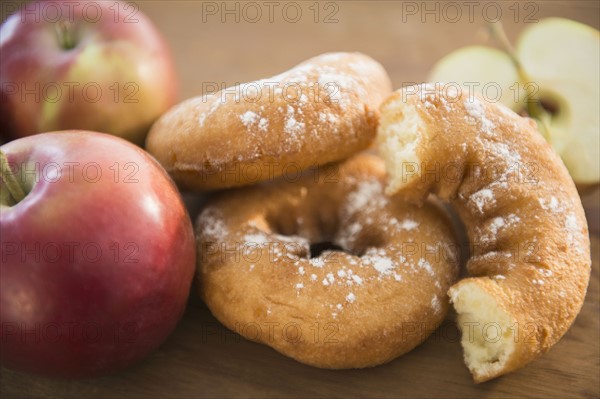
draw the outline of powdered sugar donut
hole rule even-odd
[[[433,205],[417,207],[391,200],[383,194],[384,170],[382,160],[370,155],[359,155],[343,163],[320,170],[318,175],[309,172],[298,182],[280,181],[221,193],[209,202],[196,223],[200,258],[198,275],[201,295],[216,318],[229,328],[252,340],[266,344],[303,363],[324,368],[359,368],[373,366],[389,361],[419,345],[443,320],[448,307],[446,292],[457,276],[457,248],[452,231],[443,212]]]
[[[367,56],[356,53],[332,53],[313,58],[280,75],[229,88],[214,94],[190,99],[174,107],[157,121],[152,128],[146,142],[147,150],[156,157],[181,187],[198,190],[210,190],[252,184],[286,174],[295,174],[306,168],[344,159],[367,147],[375,138],[379,104],[391,91],[390,80],[381,65]]]
[[[452,204],[465,224],[471,245],[471,257],[466,266],[472,277],[462,280],[450,289],[449,294],[457,313],[466,363],[476,382],[485,381],[521,367],[552,347],[566,332],[581,309],[590,275],[590,246],[585,216],[576,188],[562,161],[538,132],[533,121],[519,116],[504,106],[485,102],[477,97],[471,98],[465,93],[425,84],[396,92],[383,103],[379,132],[380,152],[385,158],[390,177],[387,191],[417,202],[423,201],[431,192]]]

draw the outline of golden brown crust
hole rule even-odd
[[[378,106],[391,90],[389,78],[381,65],[367,56],[357,53],[331,53],[312,58],[279,75],[227,89],[212,95],[190,99],[174,107],[156,122],[149,133],[146,144],[147,150],[158,159],[179,185],[187,189],[211,190],[252,184],[286,174],[294,174],[303,169],[344,159],[367,147],[375,137],[378,118]]]
[[[501,364],[492,362],[487,367],[471,369],[475,380],[481,382],[521,367],[549,349],[563,336],[573,322],[583,303],[590,274],[590,247],[586,220],[576,188],[561,160],[537,131],[534,121],[520,117],[503,106],[468,97],[466,92],[446,91],[432,85],[425,85],[395,93],[382,104],[382,119],[389,119],[380,129],[380,144],[388,147],[395,138],[392,126],[416,110],[420,125],[417,130],[414,153],[417,161],[402,165],[388,155],[388,165],[394,165],[390,174],[400,195],[412,201],[422,201],[430,192],[451,203],[465,224],[471,244],[471,257],[466,266],[472,277],[461,281],[450,289],[449,294],[456,306],[462,295],[473,288],[489,294],[495,299],[497,308],[508,315],[516,329],[502,332],[514,335],[514,349]]]
[[[258,186],[222,193],[209,202],[196,222],[199,251],[199,279],[201,295],[213,313],[224,325],[248,338],[271,346],[282,353],[306,364],[324,368],[359,368],[373,366],[389,361],[415,347],[437,328],[446,314],[448,303],[445,293],[457,276],[457,247],[445,215],[435,206],[416,207],[389,200],[383,193],[384,170],[381,160],[371,155],[360,155],[341,164],[307,172],[302,179],[292,182],[282,180]],[[309,259],[310,243],[332,241],[347,251],[330,251]]]

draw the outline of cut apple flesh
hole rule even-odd
[[[444,57],[435,65],[430,77],[430,81],[451,84],[455,83],[465,87],[467,91],[471,87],[477,93],[490,101],[498,101],[516,111],[520,108],[524,97],[523,87],[519,83],[519,78],[513,62],[507,54],[499,50],[483,46],[468,46],[460,49]],[[500,88],[500,97],[498,100],[495,88]]]
[[[567,137],[551,137],[552,143],[563,159],[574,180],[580,183],[597,183],[600,178],[600,39],[598,31],[578,22],[559,18],[549,18],[531,26],[522,33],[516,47],[517,55],[525,70],[539,83],[542,96],[545,87],[549,88],[560,101],[560,106],[569,108],[559,110],[559,114],[552,118],[551,126],[569,133]]]

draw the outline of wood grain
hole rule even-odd
[[[548,353],[524,369],[484,384],[475,385],[463,364],[458,332],[449,318],[425,343],[406,355],[386,365],[364,370],[332,371],[308,367],[280,355],[268,347],[247,341],[228,331],[217,322],[203,304],[192,298],[185,316],[175,332],[163,346],[141,364],[123,372],[103,378],[81,381],[54,380],[31,376],[6,369],[2,370],[2,397],[144,398],[159,397],[187,398],[198,397],[236,398],[241,397],[305,398],[310,397],[482,397],[599,397],[598,377],[600,372],[599,276],[600,239],[592,236],[593,272],[585,304],[575,323],[563,339]]]
[[[267,347],[244,340],[221,326],[193,294],[183,320],[174,333],[160,349],[140,364],[122,372],[102,378],[80,381],[50,380],[2,368],[0,376],[0,397],[146,398],[159,397],[182,398],[212,397],[221,398],[254,397],[300,398],[313,397],[445,397],[600,397],[600,189],[583,196],[591,232],[593,271],[584,307],[572,328],[550,352],[524,369],[487,383],[474,385],[463,362],[458,333],[450,315],[444,325],[422,345],[406,355],[386,365],[366,370],[332,371],[311,368],[284,357]],[[172,47],[181,80],[181,99],[201,94],[207,82],[229,85],[276,74],[305,59],[326,51],[362,51],[379,60],[390,72],[395,88],[407,83],[423,81],[434,62],[447,53],[463,45],[487,43],[480,13],[471,24],[466,17],[454,22],[429,20],[422,22],[419,15],[403,20],[403,9],[407,2],[381,1],[338,2],[337,24],[315,23],[309,16],[293,24],[278,18],[272,24],[263,19],[255,24],[214,18],[202,22],[202,3],[194,1],[146,1],[138,3],[164,33]],[[578,20],[598,28],[600,7],[597,1],[548,1],[534,3],[539,7],[534,17],[561,16]],[[522,14],[516,21],[509,8],[514,2],[500,2],[508,35],[513,40],[525,25]],[[197,213],[199,199],[187,196],[190,213]],[[306,13],[313,2],[298,2]]]

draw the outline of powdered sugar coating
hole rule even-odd
[[[470,200],[474,203],[478,210],[482,213],[487,209],[494,205],[495,199],[494,193],[489,187],[484,189],[480,190],[475,193],[471,195]]]
[[[478,124],[480,129],[483,134],[488,135],[493,135],[495,127],[494,123],[487,117],[485,107],[481,101],[474,97],[465,102],[465,108],[469,116],[473,119],[472,123]]]
[[[228,229],[223,221],[223,217],[221,213],[218,209],[210,207],[212,208],[205,208],[200,217],[199,222],[202,227],[201,234],[207,238],[208,240],[217,241],[223,240],[228,233]]]

